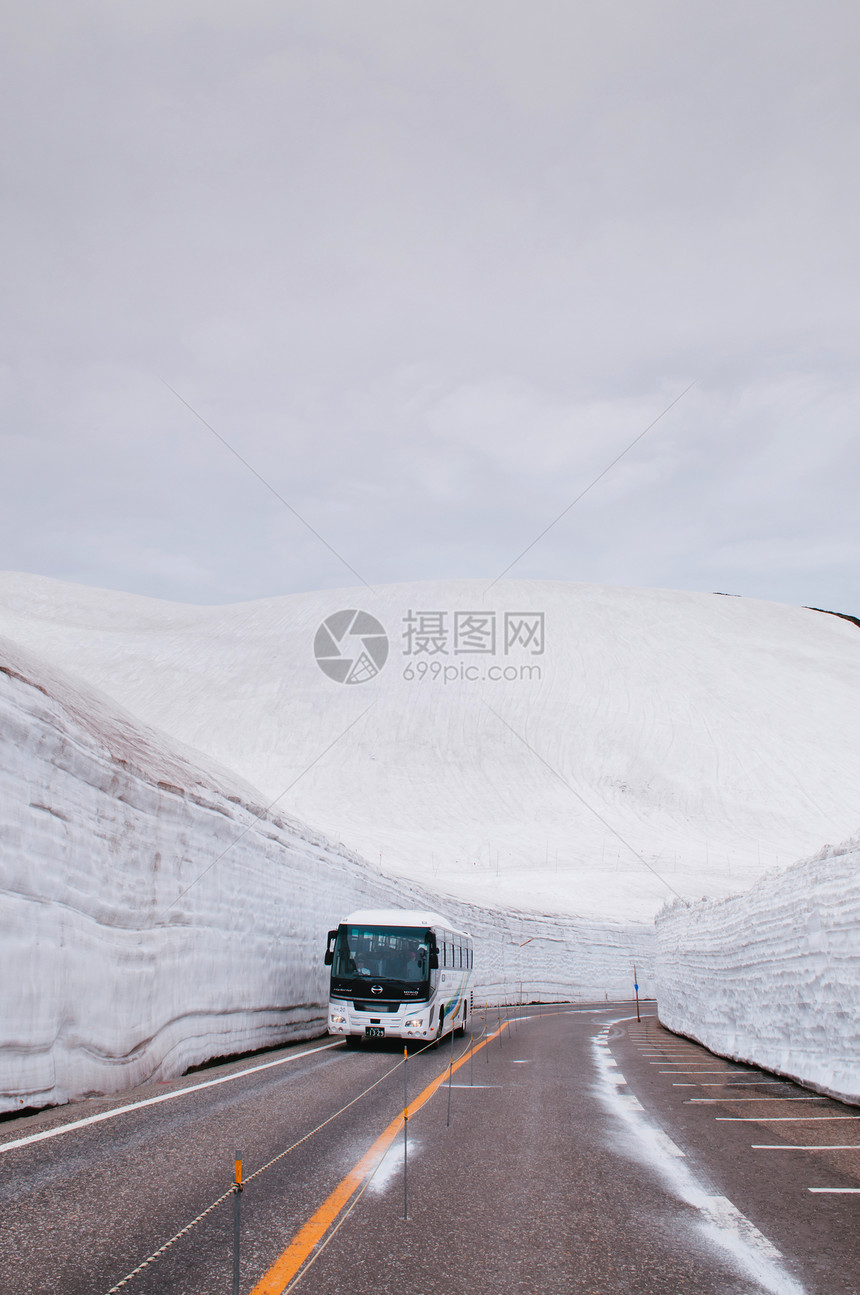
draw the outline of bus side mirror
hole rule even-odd
[[[439,960],[438,951],[434,949],[429,953],[429,970],[437,970],[439,966]]]
[[[333,965],[334,953],[334,942],[337,936],[337,929],[328,932],[327,939],[327,945],[324,957],[324,965],[329,966]]]

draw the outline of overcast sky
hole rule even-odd
[[[3,112],[0,566],[188,602],[221,602],[356,583],[356,577],[168,390],[168,383],[369,583],[498,574],[693,381],[696,385],[509,573],[516,576],[729,592],[860,613],[858,300],[860,9],[855,0],[517,0],[308,0],[33,1],[5,8],[0,94]]]

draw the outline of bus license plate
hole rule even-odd
[[[365,1028],[365,1038],[385,1038],[385,1031],[383,1027],[367,1026]]]

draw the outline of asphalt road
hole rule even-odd
[[[451,1053],[447,1046],[410,1056],[406,1067],[411,1116],[408,1128],[408,1217],[404,1219],[402,1053],[396,1043],[354,1053],[317,1042],[218,1067],[112,1100],[101,1099],[0,1124],[0,1290],[3,1295],[104,1295],[117,1288],[132,1295],[228,1295],[232,1288],[233,1196],[203,1213],[229,1189],[237,1151],[243,1160],[241,1295],[298,1290],[303,1295],[458,1295],[475,1291],[659,1295],[860,1295],[860,1112],[720,1059],[661,1029],[649,1004],[638,1026],[627,1004],[521,1009],[528,1019],[503,1022],[476,1018],[472,1058],[468,1037],[455,1043],[459,1066],[441,1087]],[[3,1151],[9,1143],[62,1128],[68,1131]],[[113,1117],[74,1128],[76,1121],[128,1107]]]

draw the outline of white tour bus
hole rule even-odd
[[[361,1040],[388,1037],[434,1041],[453,1030],[461,1033],[471,1018],[472,941],[470,935],[453,927],[448,920],[433,912],[412,910],[364,910],[351,913],[328,937],[324,963],[331,967],[328,1032],[345,1038],[348,1046],[357,1047]]]

